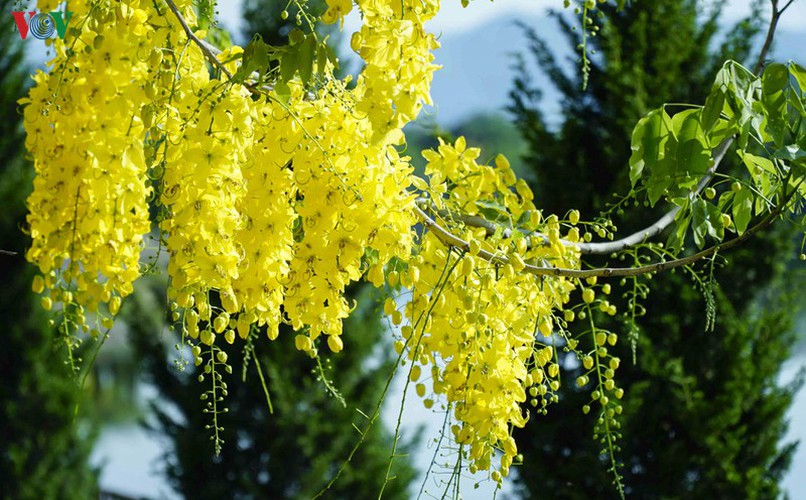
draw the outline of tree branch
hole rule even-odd
[[[175,16],[184,30],[188,38],[196,44],[201,50],[210,63],[221,71],[230,79],[232,79],[232,75],[216,56],[213,52],[213,47],[200,39],[195,35],[178,9],[173,0],[165,0],[168,6]]]
[[[789,6],[791,6],[794,2],[796,0],[789,0],[782,8],[778,10],[778,14],[781,15],[787,10]]]
[[[651,225],[623,238],[607,242],[570,242],[566,240],[560,240],[564,245],[578,248],[582,254],[593,255],[605,255],[624,250],[645,242],[661,233],[673,224],[681,207],[675,206]],[[772,14],[765,41],[756,63],[754,73],[759,75],[772,44],[779,19],[783,13],[795,0],[791,0],[782,8],[778,10],[778,0],[770,0],[772,5]],[[733,142],[733,138],[729,138],[718,145],[714,152],[714,164],[700,181],[695,189],[690,193],[689,198],[693,198],[705,189],[712,179],[717,169]],[[499,229],[498,224],[488,221],[482,217],[451,213],[450,215],[443,215],[462,222],[471,227],[483,227],[489,236]],[[505,238],[510,236],[512,229],[504,228],[502,233]],[[524,233],[536,235],[544,239],[547,237],[540,233]]]
[[[563,245],[579,249],[582,254],[592,254],[605,255],[626,249],[641,243],[661,233],[673,223],[681,208],[677,206],[651,225],[624,238],[609,242],[586,243],[582,242],[573,242],[566,240],[560,240]],[[499,224],[492,222],[481,217],[441,210],[436,213],[441,217],[458,221],[472,227],[484,228],[489,236],[502,229]],[[689,196],[692,199],[708,185],[727,152],[734,139],[730,138],[720,143],[714,151],[714,163]],[[544,233],[521,231],[527,236],[537,236],[547,242],[547,237]],[[416,202],[420,208],[426,207],[431,204],[427,198],[418,198]],[[506,238],[510,237],[513,230],[509,228],[503,228],[502,236]]]
[[[791,4],[795,0],[790,0],[782,9],[778,10],[778,0],[770,0],[772,9],[772,12],[768,29],[765,40],[753,71],[757,76],[761,72],[767,54],[771,48],[774,39],[774,35],[777,28],[778,21],[783,13]]]
[[[591,243],[574,243],[583,254],[608,254],[626,249],[646,241],[651,238],[660,234],[673,223],[682,207],[676,206],[651,225],[626,237],[611,242]],[[714,164],[700,181],[695,190],[689,194],[689,199],[693,199],[697,195],[708,185],[733,142],[733,138],[729,138],[720,143],[714,151]]]
[[[692,264],[703,258],[708,257],[720,251],[731,249],[746,241],[749,237],[767,227],[781,214],[788,203],[788,199],[773,210],[757,224],[748,229],[741,235],[731,240],[720,243],[687,257],[652,264],[638,267],[622,268],[596,268],[587,270],[536,266],[531,264],[525,264],[524,271],[537,276],[553,276],[575,278],[602,277],[626,277],[654,273]],[[437,222],[415,204],[415,212],[420,218],[425,226],[431,230],[444,244],[469,251],[470,247],[469,243],[442,227]],[[510,259],[504,255],[491,253],[485,250],[480,250],[478,256],[492,263],[502,265],[510,263]]]

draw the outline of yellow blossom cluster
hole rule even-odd
[[[433,36],[424,34],[422,23],[436,12],[416,2],[390,10],[381,2],[362,5],[373,27],[363,33],[371,75],[362,75],[354,90],[327,72],[314,100],[300,82],[291,82],[292,96],[286,101],[269,92],[255,99],[254,89],[228,81],[228,77],[207,67],[202,48],[192,42],[166,4],[96,2],[71,4],[80,35],[58,43],[51,71],[38,73],[36,85],[25,103],[30,146],[40,176],[29,203],[34,244],[28,258],[39,264],[46,276],[36,283],[76,292],[75,303],[94,311],[96,304],[129,294],[140,271],[138,262],[144,236],[149,230],[148,208],[152,185],[160,195],[152,203],[160,207],[159,228],[169,253],[169,296],[185,333],[210,345],[219,333],[232,343],[236,331],[244,338],[252,324],[267,325],[269,338],[276,338],[280,322],[290,323],[298,332],[296,347],[314,353],[316,337],[326,333],[331,350],[341,351],[342,321],[351,311],[342,291],[372,267],[375,278],[392,256],[405,259],[411,253],[414,197],[409,191],[412,168],[393,146],[402,136],[401,127],[414,118],[427,97],[432,66],[426,66],[408,81],[398,75],[399,63],[371,53],[402,22],[408,27],[407,37],[399,33],[395,50],[411,60],[430,61]],[[192,5],[189,1],[175,3],[188,25],[196,23]],[[368,110],[384,108],[394,120],[379,121],[367,116]],[[231,56],[244,53],[238,46],[218,56],[235,71]],[[79,137],[76,117],[97,128]],[[406,92],[415,97],[404,104],[393,101]],[[61,156],[64,147],[76,156],[71,164]],[[72,95],[88,94],[77,109]],[[75,202],[68,206],[60,198],[72,194]],[[116,314],[120,298],[110,302]]]
[[[542,223],[531,226],[546,236],[525,236],[517,230],[507,237],[486,234],[485,229],[466,227],[461,235],[470,248],[450,252],[434,233],[427,233],[421,242],[417,256],[411,260],[401,279],[411,285],[411,300],[404,306],[408,324],[401,328],[409,357],[415,364],[411,372],[411,380],[418,383],[417,392],[422,395],[428,390],[420,380],[423,369],[430,371],[431,391],[446,396],[457,422],[452,428],[456,441],[464,446],[473,470],[489,470],[495,449],[501,450],[499,477],[506,476],[517,454],[517,447],[511,436],[512,427],[522,427],[527,419],[520,405],[527,400],[527,391],[547,405],[551,394],[559,388],[559,367],[553,349],[554,318],[552,311],[562,307],[575,287],[573,281],[563,278],[539,278],[520,272],[526,263],[547,263],[559,267],[576,267],[579,263],[579,252],[560,243],[560,226],[555,216]],[[451,182],[468,179],[462,186],[432,200],[435,206],[452,210],[462,208],[467,213],[478,213],[478,207],[500,204],[514,214],[523,214],[533,209],[531,192],[517,184],[507,162],[499,157],[496,166],[478,165],[478,149],[467,149],[462,137],[453,146],[442,142],[437,151],[427,151],[423,154],[429,161],[426,170],[433,183],[444,176]],[[481,251],[499,256],[498,264],[479,257]]]
[[[342,350],[342,322],[352,310],[343,293],[349,284],[363,278],[377,286],[406,286],[412,293],[402,313],[389,301],[386,308],[395,323],[409,322],[402,330],[418,394],[426,396],[424,368],[431,378],[430,392],[447,398],[456,421],[454,433],[475,470],[491,470],[496,449],[502,451],[496,477],[506,476],[518,451],[510,432],[527,421],[520,407],[529,394],[547,404],[560,381],[553,343],[555,312],[568,301],[575,282],[559,277],[539,278],[522,272],[527,265],[578,268],[579,252],[562,242],[558,217],[543,218],[535,208],[531,191],[500,155],[491,166],[478,163],[479,149],[468,148],[463,138],[425,153],[427,181],[414,176],[409,160],[397,148],[404,143],[402,128],[428,104],[436,40],[423,26],[440,9],[438,0],[357,0],[364,22],[350,44],[366,63],[354,86],[335,77],[329,62],[314,85],[291,79],[283,96],[264,82],[233,81],[245,51],[233,46],[216,55],[185,32],[197,26],[192,1],[98,0],[69,2],[73,15],[71,35],[54,44],[56,55],[47,72],[39,72],[25,104],[25,125],[37,175],[29,202],[32,245],[27,257],[42,270],[34,283],[48,309],[54,300],[75,306],[75,326],[86,327],[86,311],[115,315],[140,272],[144,238],[153,229],[168,252],[169,297],[177,325],[192,341],[197,364],[201,364],[199,343],[214,346],[220,336],[230,343],[247,336],[254,325],[266,328],[269,339],[277,338],[281,322],[294,327],[296,347],[315,356],[322,335],[331,351]],[[467,248],[450,248],[435,233],[417,226],[417,210],[424,210],[468,242]],[[350,0],[327,0],[326,22],[340,21],[353,8]],[[494,221],[499,227],[466,224],[462,216]],[[577,242],[576,217],[564,238]]]
[[[85,2],[71,2],[70,6],[82,20],[73,20],[81,29],[81,35],[56,46],[57,55],[49,72],[38,72],[28,97],[22,100],[27,137],[26,146],[33,157],[36,174],[33,192],[28,201],[28,223],[33,243],[26,257],[39,266],[42,275],[35,278],[34,289],[45,293],[43,304],[49,310],[53,300],[79,305],[77,323],[85,327],[84,310],[95,312],[101,302],[108,304],[110,314],[116,314],[122,298],[131,293],[133,281],[140,275],[139,261],[143,236],[149,229],[148,199],[151,191],[145,181],[147,170],[143,148],[144,125],[132,109],[139,109],[148,99],[140,83],[150,71],[148,61],[131,55],[149,44],[150,29],[144,23],[147,14],[136,6],[139,2],[90,6]]]
[[[352,36],[351,46],[362,58],[366,64],[359,77],[356,95],[358,102],[357,110],[368,118],[373,128],[375,140],[383,139],[396,144],[403,141],[402,127],[418,116],[424,104],[431,104],[430,87],[434,71],[439,67],[433,63],[434,56],[431,51],[438,47],[435,36],[425,31],[424,23],[432,18],[439,10],[439,0],[405,0],[399,1],[377,0],[357,0],[364,19],[362,28]]]

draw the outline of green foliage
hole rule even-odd
[[[710,3],[692,0],[670,2],[634,2],[620,12],[606,5],[601,7],[606,16],[601,23],[602,34],[590,40],[600,56],[592,59],[591,78],[587,91],[581,91],[581,80],[575,67],[567,72],[534,30],[526,30],[531,55],[564,97],[562,103],[565,119],[559,130],[550,130],[540,108],[541,92],[532,83],[526,59],[519,57],[511,108],[531,148],[525,162],[536,167],[536,199],[548,213],[562,213],[571,207],[580,209],[583,214],[590,214],[610,201],[612,192],[627,193],[630,188],[627,163],[633,129],[639,119],[665,102],[704,102],[719,70],[729,57],[741,62],[748,56],[754,36],[759,32],[759,20],[749,20],[738,24],[713,54],[701,48],[708,47],[717,30],[718,10]],[[554,14],[573,47],[579,42],[577,33],[566,19]],[[698,25],[696,17],[703,15],[706,20]],[[591,169],[591,158],[601,162]]]
[[[16,102],[26,87],[26,73],[22,46],[15,31],[5,29],[0,31],[0,116],[4,117],[0,126],[0,195],[4,208],[0,213],[0,247],[17,255],[0,255],[0,279],[3,289],[0,299],[0,321],[3,325],[3,348],[0,354],[0,418],[0,488],[3,498],[23,499],[90,498],[97,496],[97,472],[88,466],[93,443],[92,436],[80,431],[76,425],[75,411],[79,396],[73,373],[68,365],[51,360],[64,358],[64,344],[58,343],[31,287],[34,271],[25,261],[23,255],[30,242],[21,229],[24,225],[25,200],[31,188],[33,173],[31,166],[22,157],[23,138]],[[8,13],[14,6],[14,2],[0,0],[0,12]]]
[[[720,46],[714,43],[721,2],[663,0],[628,3],[622,11],[604,6],[600,36],[587,39],[599,55],[593,58],[588,92],[582,92],[576,76],[568,76],[536,33],[528,32],[533,56],[564,96],[564,121],[558,130],[549,130],[539,106],[540,92],[532,86],[524,58],[515,85],[512,109],[531,147],[526,161],[535,167],[537,203],[556,214],[575,207],[590,215],[610,207],[612,193],[645,189],[648,207],[623,203],[613,209],[622,233],[653,223],[662,208],[660,186],[673,189],[668,201],[685,207],[677,219],[693,226],[694,244],[703,245],[706,238],[722,239],[725,227],[721,214],[727,210],[740,232],[746,230],[751,216],[769,208],[753,206],[747,193],[755,175],[781,176],[756,153],[743,160],[750,168],[735,164],[730,153],[718,170],[731,178],[706,196],[684,197],[711,165],[710,152],[729,133],[739,131],[739,144],[754,149],[774,142],[759,117],[777,103],[776,117],[783,116],[780,98],[763,96],[764,80],[772,94],[797,85],[797,77],[773,76],[782,71],[773,65],[758,85],[740,65],[726,65],[714,87],[712,79],[727,58],[746,60],[759,26],[750,19],[734,27]],[[635,337],[638,364],[633,364],[633,346],[623,340],[612,349],[623,361],[618,372],[618,384],[625,389],[618,455],[628,498],[772,498],[781,494],[778,484],[791,459],[794,445],[780,443],[786,428],[785,414],[799,385],[775,386],[780,367],[790,354],[795,306],[786,292],[798,286],[786,269],[786,261],[795,254],[791,232],[777,228],[728,255],[731,264],[722,269],[722,256],[715,258],[714,278],[721,288],[707,277],[692,285],[681,273],[653,276],[650,293],[641,279],[636,282],[638,307],[634,327],[629,317],[614,321],[596,317],[601,326]],[[525,460],[518,479],[524,492],[539,498],[617,498],[601,443],[589,439],[595,422],[579,410],[590,401],[590,389],[563,384],[558,405],[516,436]],[[643,118],[632,137],[632,148],[641,150],[630,163],[630,137],[636,120],[664,102],[705,102],[705,108],[664,107]],[[731,80],[759,90],[744,96],[730,90]],[[557,17],[572,44],[580,42],[567,20]],[[572,362],[565,363],[570,381],[584,372]],[[663,142],[642,139],[666,132]],[[610,300],[628,310],[615,294]],[[797,99],[787,98],[788,105],[797,107]],[[713,333],[704,331],[713,321]]]
[[[272,81],[277,95],[286,100],[290,97],[289,83],[298,73],[304,85],[311,86],[319,75],[324,74],[325,67],[329,63],[338,70],[340,64],[335,53],[328,43],[330,29],[315,24],[314,18],[326,9],[323,1],[300,2],[293,0],[289,1],[285,7],[277,4],[268,5],[260,0],[246,1],[244,8],[244,18],[247,22],[246,33],[253,33],[251,41],[247,44],[242,55],[243,62],[233,79],[237,82],[249,81],[259,86],[268,81]],[[255,71],[259,76],[256,82],[252,82],[251,77]]]
[[[806,171],[806,154],[800,147],[806,144],[806,126],[802,123],[804,104],[800,80],[806,81],[806,73],[796,64],[770,64],[758,79],[750,71],[730,60],[717,75],[715,83],[704,107],[669,114],[665,106],[651,112],[639,121],[633,132],[630,165],[630,179],[634,190],[638,184],[645,190],[648,202],[652,207],[662,198],[683,208],[676,217],[678,230],[671,235],[670,245],[679,249],[683,243],[681,236],[690,225],[697,248],[704,247],[706,235],[720,242],[734,221],[739,236],[746,230],[753,216],[765,214],[775,206],[784,203],[788,193],[801,188],[800,179]],[[731,137],[736,137],[750,182],[745,182],[741,175],[732,178],[724,175],[717,184],[731,184],[714,203],[694,191],[700,180],[716,167],[710,151]],[[734,219],[722,216],[730,211]]]

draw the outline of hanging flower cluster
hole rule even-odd
[[[413,366],[410,380],[417,382],[423,369],[430,367],[432,392],[446,396],[458,423],[451,428],[456,441],[466,447],[471,471],[490,469],[494,450],[501,450],[499,479],[506,476],[517,454],[517,447],[511,435],[513,427],[522,427],[528,419],[521,409],[529,391],[546,406],[559,386],[559,367],[553,351],[554,310],[561,308],[575,287],[572,281],[560,278],[540,279],[521,272],[526,263],[547,262],[557,267],[578,267],[578,251],[560,242],[560,224],[554,215],[543,225],[533,207],[531,191],[515,177],[507,161],[498,156],[495,166],[478,165],[479,149],[467,147],[461,137],[453,146],[442,142],[437,151],[423,152],[428,162],[426,169],[433,186],[457,185],[446,194],[431,188],[432,201],[437,209],[455,213],[476,214],[488,207],[495,206],[517,218],[526,218],[525,229],[540,230],[544,236],[527,236],[516,230],[508,236],[488,237],[484,228],[466,227],[461,234],[469,246],[461,252],[450,252],[432,232],[423,239],[417,257],[411,261],[406,273],[412,288],[412,298],[404,308],[409,324],[401,329]],[[479,257],[480,251],[496,255],[506,264],[491,262]],[[423,396],[429,389],[421,382],[416,391]],[[570,231],[572,239],[578,231],[573,227]]]
[[[538,278],[521,272],[527,264],[572,268],[579,267],[579,252],[562,242],[558,217],[543,218],[532,203],[533,195],[501,156],[493,166],[477,164],[479,150],[467,147],[463,139],[426,152],[428,181],[414,176],[408,157],[400,155],[404,128],[429,103],[436,38],[423,27],[439,10],[436,0],[358,0],[364,23],[350,43],[367,64],[354,85],[336,78],[328,62],[312,87],[300,77],[287,81],[287,94],[259,82],[232,79],[246,59],[244,49],[234,46],[216,55],[186,33],[197,24],[191,1],[70,1],[74,33],[54,45],[56,54],[47,72],[39,72],[25,104],[25,125],[37,175],[28,220],[33,241],[28,257],[41,271],[34,284],[46,308],[59,300],[73,327],[89,329],[88,310],[107,328],[141,271],[141,254],[152,223],[168,253],[169,297],[177,324],[195,346],[196,364],[201,364],[199,345],[246,338],[254,326],[265,327],[270,339],[277,338],[281,322],[294,327],[296,347],[315,356],[322,336],[332,352],[342,351],[342,322],[351,312],[344,288],[363,277],[377,286],[406,286],[412,291],[402,313],[391,304],[387,311],[402,327],[414,382],[430,370],[430,389],[418,381],[417,392],[446,396],[457,422],[453,432],[476,470],[498,469],[496,479],[506,476],[518,451],[510,432],[529,418],[520,408],[529,393],[547,405],[558,386],[558,366],[551,340],[557,311],[568,301],[575,282],[559,277]],[[417,227],[419,209],[447,223],[468,243],[466,248],[450,248],[435,234]],[[493,231],[467,225],[453,215],[490,217],[519,230]],[[323,20],[337,23],[352,9],[351,1],[330,0]],[[579,231],[569,223],[566,240],[579,241]],[[496,448],[502,451],[499,467],[492,464]]]
[[[48,73],[38,72],[29,96],[20,102],[25,105],[24,120],[27,135],[26,146],[33,157],[36,174],[33,192],[28,201],[30,212],[28,223],[33,243],[26,257],[39,266],[41,274],[35,278],[34,289],[39,292],[47,291],[41,301],[48,310],[54,301],[77,304],[75,323],[86,328],[85,311],[96,312],[99,304],[107,304],[111,315],[117,314],[121,299],[132,292],[132,283],[140,275],[139,262],[144,234],[149,230],[148,200],[152,192],[146,182],[147,168],[144,157],[144,124],[136,112],[149,100],[140,83],[152,72],[147,58],[133,56],[148,45],[152,29],[145,26],[147,13],[130,4],[95,6],[90,10],[76,2],[70,6],[84,12],[83,19],[73,21],[82,28],[82,35],[56,46],[57,54]]]

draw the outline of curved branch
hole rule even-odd
[[[770,0],[772,8],[772,12],[768,29],[765,40],[755,66],[753,71],[757,76],[763,68],[765,59],[767,54],[771,48],[778,22],[781,16],[788,7],[792,4],[794,0],[790,0],[783,8],[778,9],[778,0]]]
[[[598,268],[582,270],[565,268],[543,267],[527,264],[522,271],[538,276],[551,276],[575,278],[602,277],[626,277],[654,273],[666,270],[689,265],[720,251],[732,249],[745,241],[754,234],[769,226],[783,211],[788,203],[788,199],[773,210],[757,224],[746,230],[743,234],[731,240],[714,245],[690,256],[638,267],[624,268]],[[424,225],[432,231],[444,244],[469,251],[470,247],[469,243],[441,226],[437,222],[415,204],[414,209]],[[492,253],[482,249],[476,254],[483,259],[495,264],[510,264],[510,259],[504,255]]]
[[[651,225],[626,237],[611,242],[591,243],[574,243],[583,254],[608,254],[626,249],[645,242],[649,239],[660,234],[673,223],[682,207],[676,206]],[[697,195],[708,185],[733,142],[733,138],[729,138],[720,143],[714,151],[714,163],[695,188],[689,195],[689,199],[693,199]]]
[[[605,255],[626,249],[645,242],[649,239],[661,233],[673,223],[682,207],[676,206],[651,225],[626,237],[614,241],[591,243],[560,240],[563,245],[576,248],[583,254],[590,254]],[[503,228],[498,224],[478,216],[452,212],[447,210],[441,210],[436,212],[441,217],[458,221],[472,227],[484,228],[489,236],[502,229],[502,236],[507,239],[513,233],[513,228]],[[721,143],[714,149],[714,163],[700,181],[695,189],[688,195],[691,200],[701,192],[710,182],[732,143],[734,139],[728,138]],[[537,236],[547,242],[547,235],[537,232],[522,231],[525,236]],[[430,204],[426,198],[417,198],[416,203],[421,208]]]
[[[644,242],[648,239],[659,234],[672,224],[681,208],[679,206],[672,209],[651,225],[631,235],[612,242],[594,243],[582,243],[578,245],[583,254],[607,254],[625,249]],[[778,9],[778,0],[771,0],[772,13],[764,44],[760,52],[753,72],[758,76],[763,67],[767,54],[771,48],[778,22],[781,16],[794,0],[790,0],[783,8]],[[699,183],[696,190],[692,192],[690,198],[702,191],[713,177],[715,171],[733,141],[732,137],[724,141],[714,151],[714,157],[715,163],[708,173]]]

